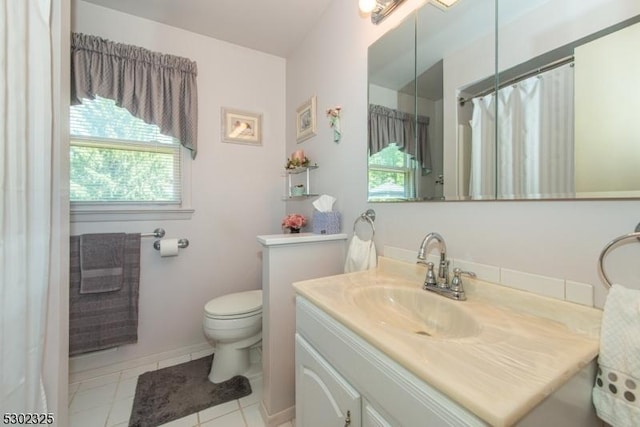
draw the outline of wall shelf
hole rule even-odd
[[[302,200],[311,197],[319,196],[316,194],[310,192],[310,171],[317,169],[319,165],[315,164],[317,165],[302,167],[297,167],[293,169],[285,169],[286,183],[285,196],[281,199],[285,201],[296,200]],[[293,195],[292,193],[293,181],[292,176],[300,174],[305,174],[305,192],[300,195]]]

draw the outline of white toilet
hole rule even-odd
[[[215,352],[209,378],[210,382],[217,383],[227,380],[236,375],[242,375],[249,369],[250,365],[249,351],[251,346],[258,343],[262,337],[262,290],[256,290],[229,294],[211,300],[205,305],[203,326],[206,337],[215,343]]]

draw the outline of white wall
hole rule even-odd
[[[357,2],[335,0],[299,48],[287,60],[287,153],[301,147],[320,167],[316,172],[318,189],[338,197],[337,207],[343,213],[343,229],[350,233],[355,218],[370,206],[376,210],[376,243],[380,251],[387,245],[416,250],[425,234],[436,230],[444,235],[451,256],[481,263],[506,267],[522,271],[594,284],[597,304],[603,305],[605,292],[597,272],[597,260],[603,246],[616,236],[630,232],[640,220],[640,200],[604,201],[450,202],[371,204],[366,203],[367,77],[367,47],[422,2],[408,1],[378,27],[358,15]],[[613,251],[607,259],[607,269],[612,280],[640,289],[640,245],[632,243]],[[293,122],[296,107],[314,93],[318,98],[318,135],[296,146]],[[333,143],[324,112],[325,108],[335,104],[343,105],[343,137],[340,144]],[[311,211],[310,204],[304,203],[294,209]],[[637,0],[616,0],[616,3],[631,5]]]
[[[71,234],[120,231],[129,232],[150,232],[157,227],[164,227],[168,237],[184,237],[190,239],[190,246],[174,258],[161,258],[152,247],[153,238],[144,238],[142,244],[138,344],[121,346],[117,351],[82,359],[82,367],[89,368],[115,363],[205,342],[202,327],[203,306],[209,299],[226,293],[261,288],[261,248],[256,239],[256,235],[280,233],[280,221],[286,209],[281,201],[283,185],[281,174],[285,159],[284,143],[285,135],[285,60],[280,58],[76,0],[73,4],[72,30],[104,37],[110,40],[144,47],[153,51],[186,57],[196,61],[198,66],[198,94],[199,104],[198,155],[192,166],[192,203],[195,213],[190,221],[139,221],[72,224]],[[263,114],[263,143],[261,147],[224,143],[220,139],[220,109],[224,106]]]

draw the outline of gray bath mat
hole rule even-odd
[[[213,406],[243,397],[251,394],[251,387],[248,379],[242,376],[236,376],[222,383],[214,384],[207,379],[211,365],[212,355],[203,358],[151,372],[144,373],[138,378],[132,412],[129,422],[129,427],[155,427]]]

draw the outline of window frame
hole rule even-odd
[[[415,186],[416,162],[414,158],[397,147],[398,151],[402,152],[404,159],[404,166],[392,166],[379,164],[368,162],[367,177],[367,197],[369,202],[396,201],[405,201],[415,199],[416,190]],[[371,172],[394,173],[400,173],[404,175],[405,179],[404,191],[405,195],[404,197],[377,197],[371,195],[370,180],[370,176]],[[392,146],[391,143],[389,146],[384,148],[383,151]]]
[[[82,201],[70,201],[70,222],[128,221],[133,220],[183,220],[192,218],[194,210],[191,206],[191,171],[192,163],[191,152],[178,142],[180,185],[180,201]],[[69,131],[68,156],[73,146],[103,147],[117,149],[113,146],[128,146],[130,150],[151,151],[143,149],[147,147],[162,150],[162,143],[140,140],[126,140],[119,138],[96,137],[83,135],[79,136],[72,135]],[[171,153],[175,152],[175,146],[167,145],[166,150]]]

